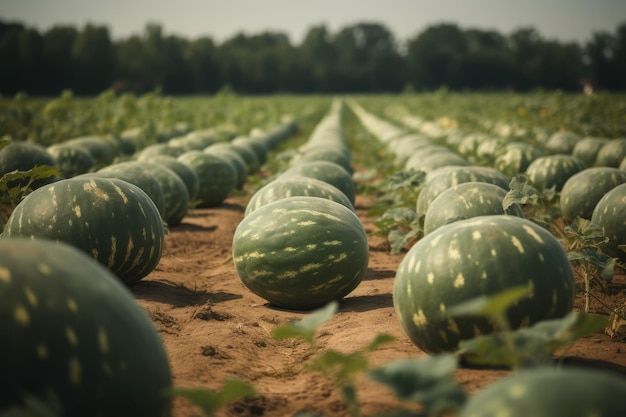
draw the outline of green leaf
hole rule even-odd
[[[541,321],[530,327],[518,329],[507,334],[512,339],[513,351],[506,339],[507,335],[500,333],[496,333],[477,337],[460,343],[458,354],[464,356],[468,362],[475,365],[500,366],[512,367],[516,364],[527,367],[547,364],[552,362],[552,354],[559,348],[569,344],[580,338],[604,329],[609,325],[609,319],[603,316],[591,314],[573,312],[563,318]]]
[[[423,171],[411,169],[410,170],[397,172],[392,175],[387,182],[385,190],[396,190],[406,188],[414,189],[420,186],[424,181],[427,174]]]
[[[230,402],[246,398],[252,397],[257,394],[253,386],[246,382],[239,380],[234,379],[225,381],[223,388],[219,391],[214,391],[203,388],[174,388],[170,391],[172,396],[184,398],[200,408],[208,416],[213,416],[221,408]]]
[[[536,189],[528,184],[529,180],[526,176],[520,175],[512,178],[509,185],[509,190],[503,200],[503,208],[505,212],[510,208],[510,206],[516,203],[521,205],[528,204],[537,204],[541,197],[541,193]]]
[[[416,221],[418,218],[418,216],[414,209],[409,208],[405,207],[399,207],[397,208],[391,208],[386,211],[382,216],[382,220],[392,220],[398,223],[402,223],[409,224]]]
[[[524,298],[530,295],[532,290],[530,286],[517,286],[494,295],[490,296],[482,296],[474,298],[451,307],[448,311],[448,315],[453,317],[474,315],[475,316],[492,317],[502,315],[511,307]]]
[[[300,320],[294,320],[291,324],[274,328],[271,333],[272,337],[276,339],[281,339],[301,337],[310,342],[312,342],[314,336],[320,326],[331,318],[336,312],[338,308],[338,303],[334,301],[322,308],[317,310]]]
[[[25,394],[22,399],[23,404],[6,409],[0,410],[0,417],[62,417],[61,405],[57,401],[47,400],[43,400],[29,394]]]
[[[381,333],[382,334],[377,334],[374,340],[364,347],[364,351],[367,352],[371,352],[378,348],[381,345],[395,341],[395,338],[389,334]]]
[[[325,351],[319,356],[309,365],[305,369],[308,371],[317,371],[333,375],[337,380],[342,381],[350,380],[355,375],[367,369],[368,365],[367,359],[362,355],[358,353],[352,353],[346,354],[332,349]]]
[[[422,404],[425,409],[423,415],[436,415],[459,407],[465,401],[466,395],[462,387],[455,382],[453,373],[457,366],[457,358],[451,354],[444,354],[412,359],[406,359],[393,361],[369,372],[370,378],[391,388],[399,398],[414,401]]]

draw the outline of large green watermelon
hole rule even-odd
[[[105,268],[77,249],[65,244],[42,239],[7,238],[0,240],[0,370],[0,415],[8,408],[20,408],[27,397],[35,397],[53,410],[60,406],[59,416],[72,417],[128,417],[145,416],[164,417],[171,415],[171,399],[166,392],[172,384],[168,359],[160,338],[148,317],[135,301],[132,294]]]
[[[394,306],[402,326],[413,343],[426,352],[433,353],[455,350],[460,341],[493,332],[494,326],[490,321],[481,317],[451,318],[446,313],[451,307],[477,297],[493,295],[514,287],[524,286],[530,288],[532,295],[508,310],[508,320],[512,328],[531,325],[541,320],[562,317],[571,311],[574,302],[575,286],[573,272],[565,250],[559,241],[545,229],[529,220],[507,215],[495,215],[470,218],[440,227],[420,240],[409,250],[399,266],[395,277],[393,293]]]
[[[160,214],[152,200],[139,187],[119,179],[81,176],[70,179],[66,179],[35,190],[16,206],[8,220],[3,233],[4,237],[11,238],[16,237],[43,238],[65,242],[77,247],[107,267],[123,281],[130,283],[140,280],[153,270],[160,260],[164,244],[164,228]]]
[[[238,276],[251,291],[278,307],[301,310],[311,309],[342,298],[356,288],[366,273],[369,257],[367,237],[361,222],[354,212],[339,203],[319,197],[298,196],[285,198],[262,206],[245,217],[237,227],[233,240],[233,259]]]

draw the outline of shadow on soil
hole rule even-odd
[[[191,289],[183,285],[164,280],[157,281],[153,280],[140,282],[133,286],[131,289],[136,298],[158,302],[171,305],[175,307],[183,307],[193,305],[203,305],[210,301],[211,303],[222,302],[242,298],[241,294],[235,294],[223,292],[210,292],[199,290]]]

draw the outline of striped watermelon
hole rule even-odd
[[[167,354],[159,336],[150,320],[125,286],[105,268],[77,249],[62,243],[41,239],[10,238],[0,240],[0,352],[0,384],[2,391],[0,398],[0,410],[7,412],[7,408],[20,407],[28,395],[61,407],[63,417],[127,417],[144,416],[165,417],[171,415],[171,399],[166,393],[172,384]],[[32,415],[8,412],[2,415]],[[39,415],[53,415],[42,411]]]
[[[529,220],[507,215],[494,215],[471,218],[440,227],[420,240],[409,250],[399,266],[395,277],[393,293],[394,306],[403,328],[415,345],[426,352],[433,353],[456,350],[459,342],[494,330],[494,324],[484,317],[470,317],[452,318],[445,313],[451,307],[477,297],[493,295],[514,287],[525,286],[530,288],[532,295],[518,303],[508,311],[508,320],[512,329],[531,325],[541,320],[562,317],[571,311],[574,302],[575,288],[573,272],[566,253],[560,242],[548,231]]]
[[[7,222],[3,234],[7,238],[19,237],[44,238],[68,243],[82,250],[107,267],[123,281],[129,283],[137,281],[144,277],[156,267],[160,259],[164,244],[164,229],[160,213],[151,199],[139,187],[119,179],[92,177],[77,177],[70,179],[66,179],[38,189],[33,192],[17,205]]]
[[[353,211],[334,201],[317,197],[298,196],[283,199],[264,205],[246,216],[237,227],[233,240],[233,256],[236,272],[246,287],[275,306],[283,308],[301,310],[311,309],[342,298],[358,286],[366,272],[369,258],[367,236],[359,219]]]

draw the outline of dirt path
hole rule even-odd
[[[227,378],[238,378],[251,382],[260,394],[258,398],[235,404],[223,410],[221,416],[290,416],[299,411],[322,413],[327,416],[347,416],[348,412],[332,384],[318,373],[301,373],[301,366],[313,355],[307,343],[299,341],[276,341],[270,335],[271,329],[292,319],[305,317],[306,313],[274,309],[244,287],[237,276],[230,258],[233,232],[242,217],[247,197],[234,197],[214,209],[193,210],[180,226],[173,229],[167,238],[165,253],[158,268],[132,289],[139,302],[148,312],[162,336],[170,358],[175,386],[219,389]],[[321,330],[318,341],[320,347],[352,352],[372,341],[376,334],[385,333],[395,336],[396,340],[379,348],[371,356],[371,365],[381,365],[390,361],[424,355],[405,336],[394,313],[391,294],[394,275],[403,255],[388,255],[382,238],[371,238],[369,270],[362,284],[341,303],[339,311]],[[565,353],[568,362],[612,369],[626,375],[626,344],[611,340],[602,333],[580,340]],[[369,416],[392,410],[397,401],[384,387],[363,379],[357,388],[363,412]],[[473,392],[508,372],[501,370],[459,369],[456,376],[469,392]],[[357,211],[368,232],[373,230],[373,219],[364,216],[372,201],[358,196],[356,203]],[[174,417],[202,416],[201,412],[184,400],[176,400]],[[626,288],[623,282],[617,282],[613,292],[623,300]]]

